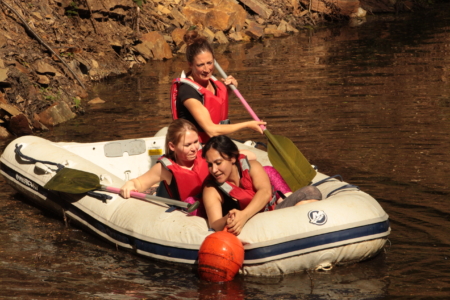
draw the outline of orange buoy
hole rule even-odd
[[[242,266],[244,259],[244,249],[240,240],[234,235],[227,232],[225,227],[224,231],[216,232],[207,237],[202,244],[199,251],[198,268],[200,278],[212,282],[223,282],[232,280]]]

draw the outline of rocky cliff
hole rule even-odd
[[[363,18],[367,11],[377,11],[381,2],[384,11],[394,11],[400,7],[393,0],[364,2],[355,0],[164,0],[0,0],[0,133],[0,139],[12,134],[17,136],[31,133],[35,130],[43,130],[72,118],[83,111],[82,102],[87,96],[86,90],[90,82],[114,75],[127,73],[133,66],[144,64],[149,60],[171,59],[174,54],[184,53],[186,47],[182,39],[185,32],[194,26],[213,43],[223,44],[283,36],[294,33],[306,26],[312,26],[335,19],[352,18]],[[403,0],[401,9],[409,9],[413,5]]]

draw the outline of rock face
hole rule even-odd
[[[66,102],[57,102],[59,103],[55,103],[51,106],[39,114],[39,116],[40,122],[47,126],[54,126],[64,122],[68,120],[73,119],[76,115],[72,112],[70,108]]]
[[[8,77],[7,75],[8,69],[4,67],[3,62],[4,61],[0,60],[0,82],[5,82],[5,81]]]
[[[1,126],[0,127],[0,139],[6,139],[10,138],[11,134],[9,132],[5,127]]]
[[[138,52],[145,58],[148,60],[153,59],[155,60],[170,59],[172,58],[172,52],[170,47],[166,41],[161,33],[156,31],[154,31],[142,35],[141,40],[140,38],[141,44],[135,45],[134,49]]]
[[[311,5],[311,10],[324,13],[329,15],[334,14],[345,16],[349,16],[357,11],[360,6],[360,0],[330,0],[326,1],[316,0],[299,0],[305,5]]]
[[[88,102],[88,104],[92,105],[95,104],[101,104],[105,103],[105,101],[98,97],[97,97],[93,99]]]
[[[149,60],[171,59],[174,53],[184,53],[186,48],[183,38],[186,31],[194,27],[212,43],[223,44],[286,36],[305,26],[314,26],[324,21],[323,14],[331,18],[346,16],[358,20],[364,17],[366,12],[410,10],[413,6],[411,0],[369,0],[148,0],[144,1],[130,0],[86,0],[82,1],[62,0],[28,0],[25,5],[20,1],[0,1],[0,19],[2,23],[0,30],[0,103],[8,106],[0,107],[0,127],[18,135],[30,133],[30,127],[34,130],[45,130],[45,125],[53,126],[76,116],[75,112],[82,111],[83,99],[88,95],[84,87],[94,80],[125,73],[135,65],[144,64]]]
[[[226,31],[233,27],[239,31],[244,25],[247,14],[243,7],[232,0],[213,0],[209,1],[191,0],[186,5],[182,11],[188,21],[192,24],[197,25],[201,25],[202,28],[206,28],[210,27],[222,31]]]
[[[46,74],[53,76],[60,73],[51,65],[43,60],[38,60],[34,65],[35,71],[39,74],[45,75]]]
[[[27,117],[23,114],[19,114],[17,115],[12,117],[10,120],[8,129],[16,136],[31,135],[32,133]]]
[[[239,2],[241,2],[251,10],[257,14],[264,19],[268,19],[271,16],[273,11],[268,7],[265,3],[258,0],[242,0]]]

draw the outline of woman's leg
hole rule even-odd
[[[263,167],[267,174],[269,178],[272,185],[276,191],[279,191],[285,194],[292,192],[288,185],[287,184],[277,170],[271,166],[265,166]]]
[[[296,191],[291,195],[289,196],[282,202],[275,207],[275,209],[279,209],[296,205],[299,202],[305,200],[311,200],[313,199],[320,200],[322,199],[322,195],[320,191],[317,187],[313,186],[306,186]]]

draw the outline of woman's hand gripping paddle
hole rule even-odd
[[[95,174],[79,170],[64,167],[57,172],[47,183],[44,188],[51,190],[74,194],[80,194],[95,190],[101,190],[117,194],[121,193],[119,188],[118,188],[101,185],[99,177]],[[169,199],[151,195],[137,192],[131,192],[130,197],[150,202],[153,201],[157,201],[179,207],[186,208],[188,213],[189,213],[197,209],[199,205],[198,201],[192,204],[176,200]]]
[[[285,137],[271,134],[264,125],[260,125],[264,133],[268,140],[268,156],[274,168],[280,173],[291,189],[293,191],[294,191],[309,184],[316,174],[316,172],[304,156],[291,140]],[[246,101],[234,85],[230,84],[231,88],[254,120],[258,121],[260,120]],[[217,61],[214,61],[215,67],[223,78],[227,78],[226,74],[220,66]]]

